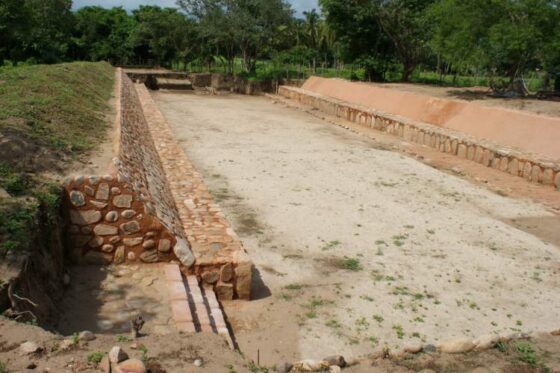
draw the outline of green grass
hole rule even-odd
[[[87,356],[87,360],[89,363],[96,364],[96,365],[100,363],[103,358],[106,354],[107,353],[99,351],[90,354]]]
[[[343,258],[345,259],[340,259],[337,264],[339,268],[355,272],[360,271],[364,268],[363,267],[359,259],[357,258]]]
[[[103,114],[112,91],[115,70],[107,63],[76,62],[67,64],[8,67],[0,67],[0,131],[13,130],[51,148],[65,150],[71,154],[91,149],[103,137],[106,126]]]

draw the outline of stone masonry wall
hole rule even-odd
[[[67,239],[71,257],[74,262],[85,264],[107,264],[112,263],[119,264],[139,261],[147,263],[177,260],[172,250],[176,243],[174,235],[162,225],[158,218],[149,212],[148,205],[127,183],[115,176],[107,175],[103,176],[80,176],[69,178],[65,183],[66,195],[66,218],[69,224]]]
[[[217,204],[215,204],[201,176],[187,158],[180,146],[175,140],[171,129],[145,86],[138,83],[135,87],[150,132],[161,160],[162,167],[170,186],[170,194],[174,201],[186,236],[196,259],[195,264],[192,268],[182,270],[187,275],[195,274],[203,283],[213,287],[218,297],[223,300],[235,298],[250,299],[253,266],[240,241]]]
[[[486,166],[524,178],[531,182],[552,186],[560,191],[560,164],[536,159],[532,155],[523,153],[517,150],[474,137],[455,131],[416,121],[353,104],[295,87],[280,86],[278,94],[285,97],[320,110],[324,113],[346,119],[350,121],[404,138],[409,141],[419,143],[437,149],[442,152],[448,153],[477,162]]]

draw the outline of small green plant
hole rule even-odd
[[[385,320],[384,319],[381,315],[375,315],[374,314],[373,319],[379,323],[381,323]]]
[[[225,366],[226,368],[227,370],[228,368],[228,373],[237,373],[233,366],[234,365],[229,364]]]
[[[507,351],[507,347],[506,343],[502,341],[498,341],[496,344],[495,348],[499,351],[503,353],[505,353]]]
[[[4,363],[0,361],[0,373],[8,373],[8,371],[5,364]]]
[[[148,358],[148,350],[146,346],[142,345],[137,349],[141,352],[141,359],[143,362],[147,362]]]
[[[88,362],[96,365],[100,363],[104,357],[106,353],[104,352],[99,351],[90,354],[87,356],[87,360]]]
[[[515,346],[516,350],[519,360],[528,364],[533,367],[536,367],[537,363],[537,357],[534,349],[531,343],[524,341],[520,341]]]
[[[326,322],[325,325],[331,328],[340,328],[342,325],[335,319],[331,319]]]
[[[339,267],[340,265],[340,268],[356,272],[362,270],[363,268],[359,259],[357,258],[345,258],[340,261]]]
[[[79,335],[76,331],[72,336],[72,342],[75,346],[76,345],[79,343]]]
[[[299,284],[290,284],[284,287],[284,288],[288,290],[300,290],[303,286]]]
[[[401,325],[394,325],[393,328],[394,331],[395,329],[396,334],[399,339],[403,339],[403,338],[405,334],[403,329]]]
[[[337,240],[334,240],[329,242],[321,248],[323,252],[324,251],[330,250],[340,245],[341,243],[341,242]]]
[[[116,341],[122,343],[131,342],[132,340],[129,336],[123,335],[118,335],[116,339],[118,340]]]

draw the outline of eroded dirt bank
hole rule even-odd
[[[255,284],[257,300],[249,303],[235,302],[226,305],[226,311],[242,351],[255,360],[259,349],[261,364],[272,364],[284,359],[317,358],[334,353],[355,356],[366,354],[379,344],[400,345],[415,341],[437,342],[448,339],[522,330],[549,330],[558,328],[560,301],[557,294],[560,253],[557,246],[506,223],[512,219],[536,222],[557,219],[555,214],[540,204],[501,196],[391,151],[383,142],[366,139],[303,113],[275,105],[263,98],[234,96],[216,97],[158,92],[154,96],[189,157],[200,171],[237,232],[241,235],[262,279]]]

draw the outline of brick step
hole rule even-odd
[[[166,283],[170,297],[172,314],[177,328],[180,332],[191,333],[204,332],[221,334],[233,350],[235,347],[232,337],[226,323],[223,311],[218,301],[215,293],[211,287],[202,288],[197,280],[196,276],[188,276],[184,278],[181,272],[178,264],[162,264]]]

